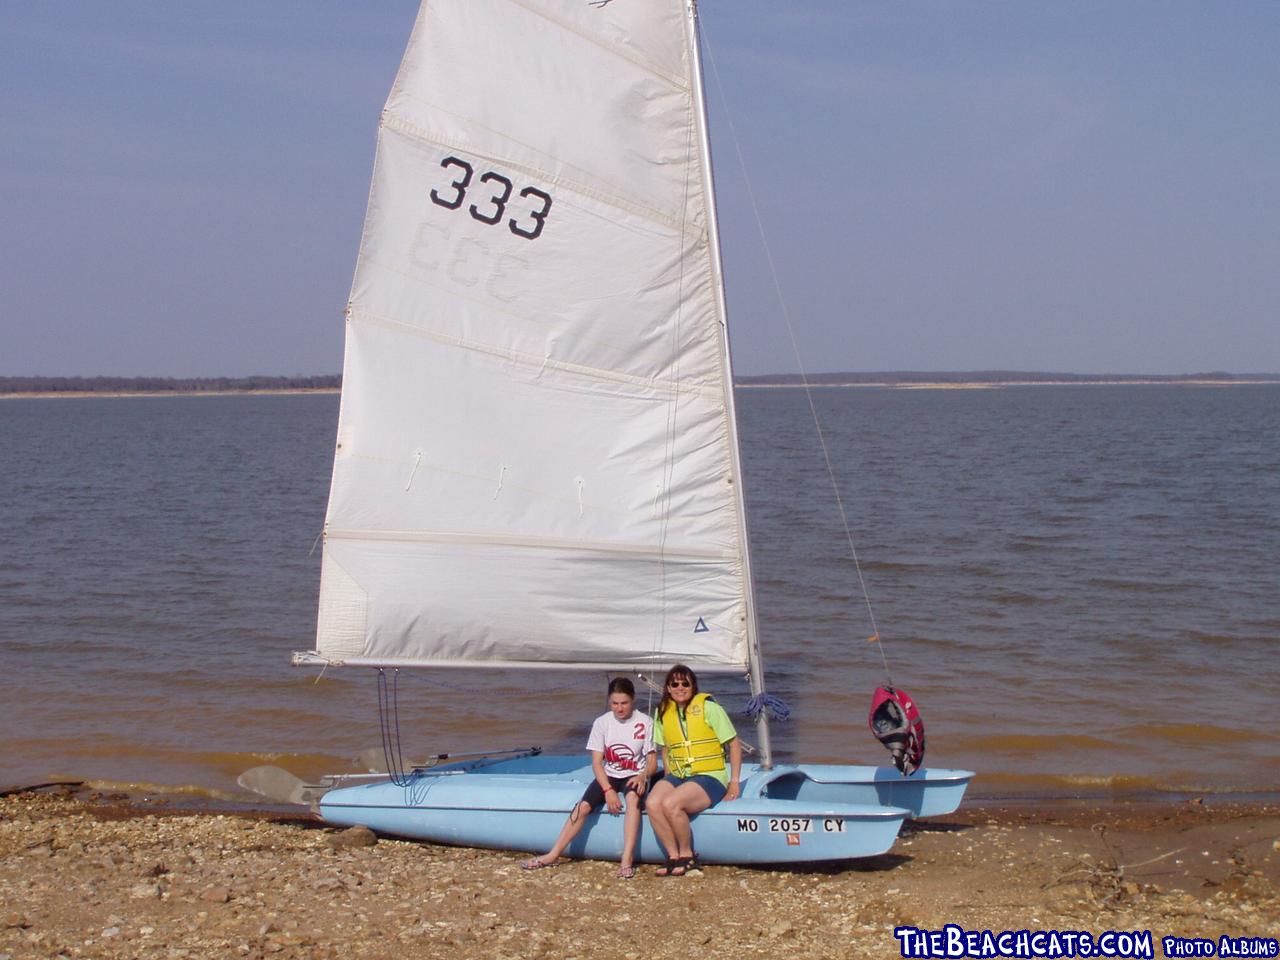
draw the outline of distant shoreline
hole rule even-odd
[[[138,391],[115,390],[107,391],[84,390],[40,391],[0,392],[0,400],[13,399],[32,399],[115,398],[216,397],[241,396],[276,396],[326,394],[338,394],[341,388],[335,387],[313,388],[300,387],[294,388],[227,390],[198,390],[170,391],[166,390]]]
[[[114,397],[265,395],[336,392],[340,388],[342,379],[340,374],[278,376],[261,374],[235,377],[98,376],[0,376],[0,398],[78,397],[91,396]]]
[[[1142,386],[1157,385],[1224,386],[1280,384],[1280,378],[1231,379],[1211,379],[1154,378],[1148,379],[999,380],[949,381],[880,381],[810,382],[807,386],[812,389],[871,387],[897,389],[991,389],[1030,386]],[[753,381],[735,383],[735,389],[804,389],[806,384],[798,382]]]
[[[1208,386],[1217,387],[1280,384],[1280,378],[1171,378],[1142,379],[984,380],[959,381],[955,380],[921,381],[888,380],[824,381],[808,383],[810,389],[872,388],[906,390],[972,390],[1051,386]],[[282,387],[265,389],[169,390],[86,389],[76,390],[46,390],[0,391],[0,400],[13,399],[135,398],[321,395],[340,393],[340,387]],[[805,384],[797,381],[752,379],[735,382],[735,389],[804,389]]]

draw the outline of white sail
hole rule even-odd
[[[748,580],[719,277],[712,236],[699,93],[694,82],[692,23],[685,0],[431,0],[424,2],[382,118],[368,211],[348,310],[343,395],[325,538],[316,654],[331,660],[407,665],[639,667],[682,661],[703,669],[747,669]]]

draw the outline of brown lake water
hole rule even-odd
[[[1090,385],[964,390],[825,389],[816,395],[894,679],[919,700],[929,734],[927,764],[979,770],[971,795],[1097,796],[1275,792],[1280,784],[1277,647],[1280,642],[1280,386]],[[0,496],[7,535],[0,562],[0,784],[62,777],[236,796],[235,775],[258,762],[278,763],[304,776],[350,769],[352,756],[381,742],[373,671],[293,669],[289,653],[312,648],[320,551],[311,552],[323,520],[337,410],[336,395],[264,397],[35,399],[0,401]],[[779,759],[882,764],[888,756],[864,726],[870,693],[883,677],[803,392],[751,388],[738,397],[754,566],[770,690],[791,704],[794,719],[773,731]],[[604,676],[403,672],[399,679],[401,733],[409,755],[531,745],[577,753],[603,701]],[[707,685],[732,712],[747,699],[743,684],[721,677]]]

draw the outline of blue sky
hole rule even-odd
[[[1280,371],[1280,4],[1265,2],[902,2],[701,0],[703,22],[806,364],[811,371],[1016,369],[1091,372]],[[414,17],[417,2],[84,2],[0,4],[0,343],[0,375],[219,375],[336,372],[341,364],[341,319],[362,221],[378,116]],[[743,374],[795,370],[715,76],[707,69],[736,368]]]

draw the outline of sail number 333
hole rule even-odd
[[[508,229],[515,235],[531,240],[539,238],[552,205],[552,196],[537,188],[527,185],[519,193],[521,210],[507,220]],[[486,188],[487,197],[469,205],[471,218],[489,225],[496,225],[504,218],[514,187],[510,179],[494,171],[487,171],[479,176],[478,183]],[[463,206],[474,175],[472,164],[450,155],[441,162],[441,167],[453,173],[453,180],[447,186],[430,190],[430,197],[433,203],[455,211]]]

